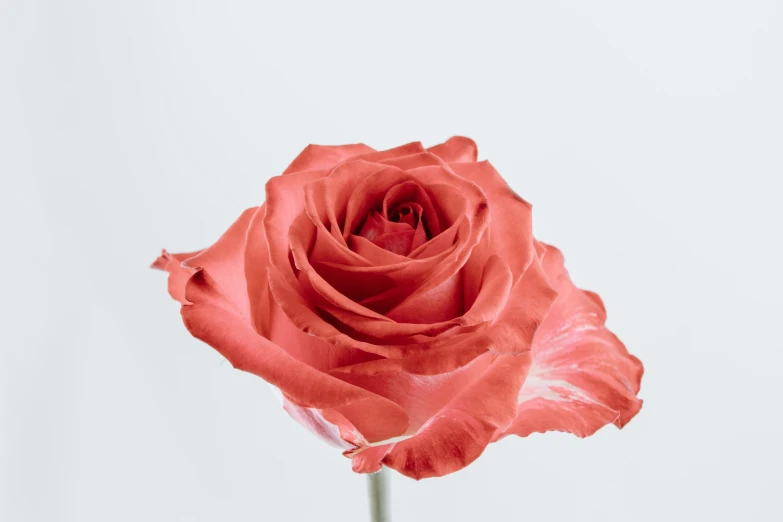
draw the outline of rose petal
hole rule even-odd
[[[378,171],[378,162],[396,157],[398,155],[410,155],[424,150],[420,143],[413,143],[384,151],[370,153],[354,157],[353,165],[331,170],[327,180],[315,183],[309,188],[308,199],[308,214],[316,221],[316,216],[321,216],[317,219],[322,222],[328,220],[332,232],[339,240],[339,232],[343,230],[344,214],[348,196],[354,191],[358,182],[369,174],[368,169]],[[320,197],[312,197],[316,193]]]
[[[272,297],[297,326],[305,332],[311,332],[322,337],[329,337],[340,333],[318,316],[302,289],[289,259],[289,245],[288,236],[294,220],[301,215],[304,209],[303,187],[308,183],[326,176],[328,171],[303,171],[273,178],[266,185],[266,212],[261,223],[267,248],[269,262],[266,268],[266,273],[249,271],[246,276],[248,280],[248,288],[260,288],[263,284],[262,278],[266,276]],[[261,232],[252,229],[248,235],[256,238],[250,247],[254,248],[254,254],[257,258],[264,253],[260,245]]]
[[[407,144],[382,151],[372,152],[360,155],[353,159],[355,159],[375,163],[379,163],[396,157],[407,156],[427,151],[420,142],[412,142]]]
[[[382,274],[389,274],[404,270],[423,274],[425,267],[435,266],[449,256],[462,245],[456,245],[457,232],[463,229],[463,236],[467,235],[467,225],[462,218],[433,239],[429,240],[410,252],[409,256],[400,256],[383,249],[363,238],[353,235],[349,237],[349,247],[368,261],[373,261],[373,265],[368,266],[322,261],[348,273],[364,272]],[[326,256],[313,254],[311,261],[323,260]],[[408,282],[415,278],[410,274],[400,274],[400,277],[405,277]]]
[[[244,272],[248,298],[250,315],[255,330],[264,337],[269,337],[272,323],[275,319],[275,315],[282,312],[273,300],[269,286],[268,279],[269,249],[267,245],[263,222],[266,212],[266,205],[263,206],[254,214],[249,224],[245,237],[244,264]]]
[[[437,338],[426,345],[426,350],[413,351],[409,349],[402,360],[389,359],[373,361],[337,368],[335,372],[373,375],[379,373],[398,371],[423,375],[431,375],[453,371],[477,357],[488,351],[498,354],[520,355],[531,350],[537,329],[547,315],[556,297],[556,293],[547,280],[540,262],[536,261],[513,288],[507,298],[494,301],[511,279],[507,266],[504,270],[490,268],[492,276],[481,289],[482,297],[476,300],[474,316],[464,322],[474,327],[454,329],[455,335],[445,338]],[[494,318],[492,307],[482,306],[482,302],[491,303],[500,314]],[[475,328],[487,324],[479,321],[490,318],[494,320],[488,328]],[[494,266],[500,261],[493,261]]]
[[[399,255],[407,255],[410,251],[414,236],[415,230],[411,229],[400,232],[394,232],[386,233],[376,238],[375,244],[384,249]]]
[[[339,427],[325,419],[321,411],[315,408],[310,408],[299,406],[283,397],[283,405],[284,409],[293,419],[323,440],[332,445],[345,450],[355,449],[354,445],[346,441],[341,435]]]
[[[308,334],[320,337],[333,344],[343,345],[386,357],[397,358],[404,357],[411,351],[426,349],[426,345],[403,346],[385,345],[374,344],[361,339],[361,337],[348,329],[347,333],[343,333],[310,308],[311,304],[317,300],[317,295],[305,297],[303,293],[305,289],[300,288],[296,289],[286,283],[283,276],[275,273],[277,268],[269,267],[269,287],[274,300],[298,329]]]
[[[362,220],[374,209],[381,206],[384,199],[388,192],[397,186],[404,185],[404,189],[410,196],[411,200],[422,206],[422,218],[431,237],[435,236],[441,232],[442,226],[437,209],[431,199],[429,191],[421,186],[417,179],[407,172],[392,166],[386,166],[378,170],[378,164],[367,164],[360,162],[350,162],[338,167],[325,183],[351,183],[355,187],[345,205],[345,219],[342,225],[343,236],[347,238],[349,235],[357,232]],[[457,201],[463,201],[462,197]]]
[[[409,348],[390,346],[378,346],[354,338],[339,331],[316,312],[314,304],[319,295],[310,289],[302,287],[289,260],[289,251],[287,237],[295,217],[294,213],[298,211],[300,219],[303,205],[302,198],[297,197],[303,185],[326,175],[325,171],[306,171],[272,179],[267,185],[267,210],[262,222],[268,250],[269,264],[266,268],[266,275],[271,296],[296,327],[304,332],[320,337],[331,342],[358,348],[367,352],[389,357],[402,357]],[[248,271],[248,287],[261,288],[262,282],[258,281],[260,273]],[[257,231],[249,231],[248,236],[262,237]],[[260,255],[264,253],[260,250],[254,255]]]
[[[426,292],[440,285],[453,276],[467,260],[473,247],[479,242],[488,222],[488,209],[480,188],[474,184],[463,180],[443,167],[420,167],[406,174],[389,166],[379,171],[376,165],[367,165],[351,161],[335,169],[326,181],[333,180],[344,172],[346,176],[357,175],[363,172],[368,173],[349,199],[346,214],[345,227],[352,230],[358,225],[353,223],[357,215],[366,215],[372,205],[369,201],[378,200],[392,187],[412,178],[408,175],[423,176],[432,183],[426,190],[434,189],[446,193],[451,190],[449,202],[444,205],[444,214],[454,221],[466,219],[469,227],[465,240],[460,243],[461,249],[452,262],[438,267],[418,291]],[[405,281],[402,286],[379,294],[380,299],[371,301],[367,300],[357,303],[331,284],[313,269],[310,258],[307,254],[308,246],[302,243],[303,230],[297,230],[292,227],[289,239],[297,268],[306,274],[313,289],[331,305],[356,315],[363,324],[368,317],[378,321],[386,321],[382,314],[410,293],[409,287],[415,282]],[[308,214],[318,228],[324,225],[319,222],[320,216],[313,214],[311,207],[308,203]],[[460,210],[453,205],[461,200],[468,202],[469,206]],[[307,186],[306,193],[313,194],[313,186]],[[279,263],[273,262],[279,269],[282,264],[282,259]],[[306,226],[295,221],[294,226]],[[352,324],[348,324],[352,329],[357,327]]]
[[[220,288],[223,295],[230,300],[243,316],[250,318],[250,307],[244,270],[244,252],[245,238],[250,222],[261,207],[255,207],[245,210],[242,214],[218,240],[218,241],[195,256],[183,261],[183,267],[190,268],[196,270],[205,269]]]
[[[350,249],[358,254],[372,263],[372,268],[375,269],[380,266],[407,264],[410,260],[406,256],[395,254],[376,245],[366,238],[358,235],[352,235],[348,237],[348,245]],[[336,267],[343,268],[347,271],[352,272],[355,267],[350,265],[328,262],[322,262]],[[373,270],[379,273],[380,270]]]
[[[423,211],[422,206],[416,203],[402,203],[395,206],[390,212],[390,220],[394,222],[404,223],[415,229],[420,225],[420,217]]]
[[[447,474],[462,468],[477,458],[488,444],[505,432],[516,417],[516,398],[532,361],[531,342],[535,332],[529,325],[541,323],[555,297],[555,292],[548,284],[540,264],[537,260],[514,288],[514,296],[495,325],[477,335],[462,337],[452,348],[468,348],[476,344],[482,344],[483,355],[478,357],[466,350],[462,352],[468,361],[468,368],[489,357],[497,357],[490,370],[427,420],[414,436],[394,444],[382,463],[416,479]],[[403,368],[407,361],[429,356],[429,351],[402,359],[398,368],[386,368],[390,374],[351,370],[357,367],[368,368],[395,364],[388,360],[371,361],[352,368],[333,369],[332,374],[345,373],[351,374],[346,380],[390,398],[405,408],[409,415],[411,428],[416,427],[427,412],[429,396],[413,392],[407,402],[395,395],[396,389],[412,388],[411,377]],[[374,465],[365,458],[355,469],[373,469]],[[423,376],[413,383],[427,383],[429,378]],[[437,364],[441,359],[436,356],[427,362]],[[454,368],[446,368],[445,376],[452,375]],[[437,354],[448,360],[449,354],[445,352]],[[395,381],[406,384],[395,386]]]
[[[383,316],[393,321],[378,321],[331,304],[320,304],[321,308],[354,330],[377,340],[381,343],[393,340],[399,342],[407,337],[418,335],[435,336],[452,329],[470,327],[496,319],[502,312],[507,316],[518,311],[517,305],[523,304],[526,308],[511,318],[516,329],[524,329],[525,340],[522,346],[518,342],[513,345],[513,351],[523,351],[529,349],[535,329],[543,318],[554,295],[542,271],[531,270],[518,284],[516,303],[506,309],[505,305],[512,288],[511,274],[507,264],[496,256],[492,256],[486,266],[479,295],[470,310],[463,314],[459,294],[463,288],[458,275],[427,293],[413,293],[413,297],[404,301],[401,306]]]
[[[198,254],[200,252],[173,254],[169,254],[166,250],[162,250],[162,254],[155,260],[151,266],[153,268],[169,272],[168,283],[168,291],[171,297],[182,304],[188,304],[185,298],[184,291],[186,282],[194,272],[194,270],[182,267],[181,262]]]
[[[603,426],[612,422],[621,428],[640,410],[642,403],[636,396],[639,391],[643,368],[639,360],[629,354],[622,343],[605,328],[605,310],[597,295],[575,288],[564,267],[562,254],[555,247],[547,246],[543,264],[548,277],[559,293],[558,297],[536,335],[532,349],[533,359],[530,373],[519,395],[519,406],[517,418],[506,434],[528,435],[533,432],[562,431],[573,433],[580,437],[589,436]]]
[[[522,275],[535,256],[535,250],[532,238],[532,207],[512,191],[500,175],[488,161],[472,163],[453,163],[448,166],[460,176],[480,186],[484,193],[491,209],[492,215],[491,240],[489,253],[500,255],[507,259],[516,280]]]
[[[475,359],[492,349],[494,345],[489,335],[474,335],[483,329],[487,329],[485,324],[478,327],[466,329],[466,333],[462,333],[446,338],[440,338],[416,345],[420,349],[407,354],[401,359],[386,358],[339,367],[332,370],[332,374],[345,373],[363,375],[374,375],[398,372],[416,375],[438,375],[452,372],[469,364]]]
[[[489,367],[470,385],[449,402],[424,424],[414,436],[394,444],[390,452],[383,458],[382,463],[413,479],[441,476],[460,470],[478,458],[497,433],[505,431],[516,416],[516,397],[530,365],[530,353],[518,356],[508,355],[497,356]]]
[[[391,211],[395,206],[404,204],[409,205],[413,203],[417,205],[420,213],[423,213],[423,207],[416,201],[422,199],[429,200],[426,192],[417,182],[407,181],[392,187],[388,190],[383,198],[382,205],[382,215],[388,220],[392,220]]]
[[[432,271],[423,274],[424,279],[415,283],[415,291],[411,292],[411,284],[402,284],[370,298],[363,300],[361,304],[380,313],[385,314],[405,300],[415,298],[417,294],[425,294],[438,287],[448,280],[454,277],[462,268],[471,254],[473,248],[480,239],[485,226],[486,215],[478,215],[470,217],[466,216],[462,224],[456,237],[454,252],[449,254],[443,263],[438,263]],[[416,253],[412,251],[411,258]],[[487,208],[479,210],[483,212]],[[398,276],[395,272],[394,277]]]
[[[354,156],[374,153],[374,149],[363,144],[355,144],[335,146],[329,146],[315,145],[311,144],[306,147],[294,160],[286,169],[283,173],[283,175],[308,170],[318,170],[329,169],[346,160]]]
[[[266,213],[263,220],[263,224],[271,265],[275,267],[288,283],[295,287],[298,286],[289,261],[289,243],[288,239],[291,226],[294,221],[305,209],[304,186],[329,174],[327,171],[302,171],[272,178],[266,183]],[[270,276],[274,277],[275,273]]]
[[[310,262],[306,240],[316,227],[302,214],[298,219],[294,220],[289,230],[289,243],[296,269],[302,272],[307,279],[306,286],[307,291],[313,291],[328,303],[365,317],[370,317],[377,320],[390,322],[390,320],[354,301],[348,296],[336,289],[323,279],[322,275],[315,271]],[[300,277],[297,282],[299,287],[303,286],[304,281]],[[307,292],[311,295],[315,293]]]
[[[268,339],[279,346],[298,360],[322,372],[327,372],[345,365],[371,361],[379,359],[379,356],[344,344],[329,342],[323,338],[305,333],[294,325],[286,314],[281,312],[273,314]],[[272,306],[277,307],[277,304],[273,302]]]
[[[382,460],[392,448],[394,444],[385,444],[377,446],[364,446],[358,450],[346,451],[344,455],[351,458],[352,462],[352,470],[357,473],[374,473],[380,471],[382,467]]]
[[[371,242],[378,236],[384,233],[384,225],[382,217],[380,216],[378,212],[372,212],[367,218],[359,231],[358,236],[365,238]]]
[[[412,252],[416,251],[420,247],[427,243],[428,239],[426,230],[422,220],[419,220],[416,226],[414,237],[410,248],[411,250],[408,255]]]
[[[192,335],[210,345],[228,359],[235,368],[255,374],[279,389],[299,404],[323,410],[333,410],[345,416],[362,434],[369,441],[383,440],[404,433],[407,428],[407,416],[401,408],[389,400],[334,378],[295,359],[276,344],[256,333],[235,305],[234,300],[223,294],[223,290],[205,269],[196,272],[186,284],[186,299],[193,304],[182,306],[183,321]],[[242,259],[242,250],[233,253],[232,257]]]
[[[305,200],[305,209],[315,225],[321,230],[326,231],[327,229],[336,241],[337,246],[342,247],[346,245],[345,236],[343,232],[348,201],[360,180],[374,172],[384,170],[383,166],[367,162],[363,160],[354,160],[341,165],[331,170],[328,175],[304,186]],[[366,212],[362,217],[367,216]]]
[[[399,287],[397,291],[407,289],[409,293],[425,282],[429,274],[452,255],[458,249],[458,245],[453,244],[435,256],[412,259],[395,254],[357,236],[350,236],[349,243],[367,259],[387,263],[369,267],[348,265],[343,263],[311,261],[314,270],[339,292],[357,302],[368,301],[375,296],[384,296],[388,290]],[[448,237],[442,235],[438,237],[438,242],[444,244],[441,239],[448,240]],[[389,296],[393,306],[397,294]],[[439,246],[431,241],[433,247]],[[311,259],[317,258],[312,254]],[[373,309],[372,303],[368,308]]]
[[[462,292],[461,272],[458,272],[436,287],[424,292],[414,292],[383,315],[399,323],[432,324],[451,320],[464,314]]]
[[[428,152],[438,156],[444,161],[448,163],[467,162],[475,162],[477,159],[477,147],[474,141],[469,138],[459,136],[455,136],[450,138],[444,143],[428,148]]]
[[[456,223],[465,220],[468,226],[459,238],[457,253],[449,258],[449,263],[438,267],[416,291],[420,293],[425,293],[439,286],[452,277],[460,270],[470,256],[472,250],[481,239],[489,221],[488,207],[482,190],[472,182],[465,183],[463,179],[443,167],[420,167],[405,173],[430,182],[426,189],[429,192],[437,192],[442,200],[447,201],[441,210],[447,219]],[[398,304],[410,294],[407,286],[401,286],[365,300],[361,304],[383,314]],[[439,235],[419,248],[425,249],[429,243],[437,242]],[[415,258],[419,252],[413,250],[409,257]],[[458,202],[465,202],[463,207],[455,206]]]
[[[409,170],[415,168],[426,166],[447,166],[446,162],[436,155],[426,151],[423,151],[412,154],[386,159],[379,162],[382,163],[395,166],[403,170]]]
[[[462,314],[462,285],[461,278],[455,277],[448,280],[449,288],[442,285],[428,292],[414,294],[387,313],[387,317],[399,322],[427,323],[448,320]],[[497,256],[492,256],[485,266],[479,296],[463,318],[465,326],[493,320],[497,317],[505,304],[512,287],[512,276],[506,263]],[[459,309],[455,308],[458,302]]]
[[[463,390],[476,380],[490,365],[494,357],[490,353],[476,359],[464,366],[446,374],[430,375],[418,375],[400,372],[374,374],[348,373],[334,370],[331,374],[349,383],[391,400],[402,407],[408,415],[409,423],[407,435],[414,434]]]

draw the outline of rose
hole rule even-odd
[[[265,204],[245,211],[215,244],[201,252],[171,255],[165,252],[152,266],[169,271],[169,294],[182,303],[181,316],[190,333],[222,353],[235,367],[261,377],[282,392],[285,411],[320,436],[344,449],[356,472],[373,472],[385,465],[416,479],[455,472],[475,460],[490,443],[504,436],[558,430],[586,437],[610,422],[621,428],[638,412],[642,365],[604,325],[605,311],[598,295],[577,289],[568,278],[560,251],[532,238],[530,205],[515,194],[487,161],[478,162],[475,144],[467,138],[455,137],[427,150],[417,142],[379,153],[364,145],[308,146],[283,173],[267,182]]]

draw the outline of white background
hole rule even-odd
[[[604,296],[613,328],[645,365],[642,412],[622,432],[610,426],[586,441],[560,433],[504,439],[463,472],[420,482],[393,476],[394,521],[487,520],[544,521],[781,520],[781,336],[781,178],[783,167],[783,3],[770,1],[542,2],[467,3],[333,2],[0,0],[0,221],[2,225],[0,367],[0,521],[211,521],[366,520],[365,477],[352,474],[349,461],[289,419],[263,381],[232,369],[215,351],[190,337],[179,320],[178,305],[165,294],[165,274],[147,269],[161,248],[187,251],[210,245],[243,209],[263,201],[265,180],[280,173],[305,145],[359,142],[383,149],[418,139],[431,146],[455,134],[469,135],[522,196],[534,203],[535,234],[563,249],[575,282]]]

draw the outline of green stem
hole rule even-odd
[[[388,470],[383,467],[380,472],[368,474],[368,488],[371,518],[371,522],[390,522],[389,507],[388,503],[389,491],[388,485],[389,481]]]

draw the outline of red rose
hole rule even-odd
[[[586,437],[610,422],[621,428],[638,412],[642,365],[604,325],[605,313],[600,297],[572,285],[558,250],[532,238],[530,205],[515,194],[487,161],[477,162],[476,145],[467,138],[456,137],[426,150],[418,142],[379,152],[364,145],[308,146],[282,174],[266,183],[266,203],[246,211],[213,246],[194,254],[163,254],[152,266],[169,271],[169,293],[182,304],[182,318],[190,333],[215,348],[237,368],[255,374],[281,390],[287,413],[325,439],[344,448],[356,472],[376,472],[383,464],[415,479],[448,474],[469,465],[492,442],[507,435],[558,430]]]

